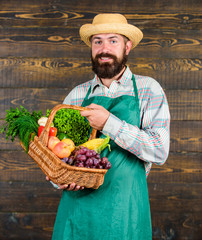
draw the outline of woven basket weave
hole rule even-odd
[[[65,108],[79,110],[79,111],[89,109],[83,107],[71,105],[61,104],[56,106],[52,110],[47,122],[40,136],[40,137],[35,136],[33,141],[30,141],[28,154],[35,160],[38,165],[45,174],[53,182],[57,184],[67,184],[76,183],[76,185],[83,186],[87,188],[91,188],[95,189],[99,188],[99,186],[103,184],[104,176],[108,170],[104,169],[96,169],[80,167],[71,166],[65,163],[59,158],[47,147],[50,127],[56,113],[60,109]],[[93,129],[89,138],[90,139],[95,139],[97,130]]]

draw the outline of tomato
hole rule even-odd
[[[53,127],[50,127],[49,134],[49,136],[56,136],[57,132],[57,128]],[[44,126],[39,126],[38,131],[38,138],[40,136],[44,128]]]
[[[53,127],[51,127],[49,131],[49,136],[56,136],[57,132],[57,128]]]
[[[38,131],[38,138],[40,136],[44,128],[44,126],[39,126]]]

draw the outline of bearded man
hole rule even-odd
[[[106,135],[110,136],[111,151],[105,149],[103,154],[108,157],[112,168],[106,173],[103,185],[95,190],[72,184],[59,186],[63,191],[55,223],[52,239],[62,240],[66,239],[71,240],[147,240],[152,239],[151,222],[149,200],[147,185],[147,177],[153,163],[161,165],[166,161],[169,150],[169,131],[170,117],[168,105],[165,94],[160,85],[152,78],[133,74],[126,64],[129,52],[138,45],[143,36],[142,31],[136,27],[129,24],[124,16],[120,14],[98,14],[93,20],[92,24],[85,24],[80,29],[80,37],[91,49],[92,69],[95,73],[95,78],[74,88],[64,100],[64,104],[87,106],[90,110],[81,111],[81,115],[86,117],[93,128],[97,130],[101,136]]]

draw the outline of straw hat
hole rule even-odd
[[[119,14],[99,14],[94,17],[92,24],[86,24],[80,27],[80,36],[83,41],[90,47],[91,47],[90,37],[96,34],[109,33],[113,33],[120,34],[125,36],[130,40],[132,41],[132,48],[134,48],[140,42],[143,37],[143,35],[142,31],[138,28],[130,24],[128,24],[127,20],[123,15]]]

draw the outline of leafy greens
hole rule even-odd
[[[22,106],[19,107],[21,108],[15,108],[15,109],[11,107],[10,110],[6,110],[6,113],[5,122],[0,128],[0,132],[2,133],[6,133],[6,138],[8,141],[10,137],[13,142],[17,135],[23,144],[27,153],[28,150],[29,142],[31,138],[31,134],[33,136],[32,137],[37,134],[38,129],[38,125],[37,123],[38,119],[42,116],[42,111],[37,111],[39,112],[34,111],[31,113],[26,109]]]
[[[88,139],[89,134],[90,130],[90,125],[86,118],[80,115],[80,113],[78,110],[70,109],[60,109],[55,114],[53,122],[58,131],[58,135],[60,133],[65,133],[67,138],[70,138],[77,146],[87,141]],[[47,109],[47,115],[46,113],[47,118],[49,116],[51,111]]]

